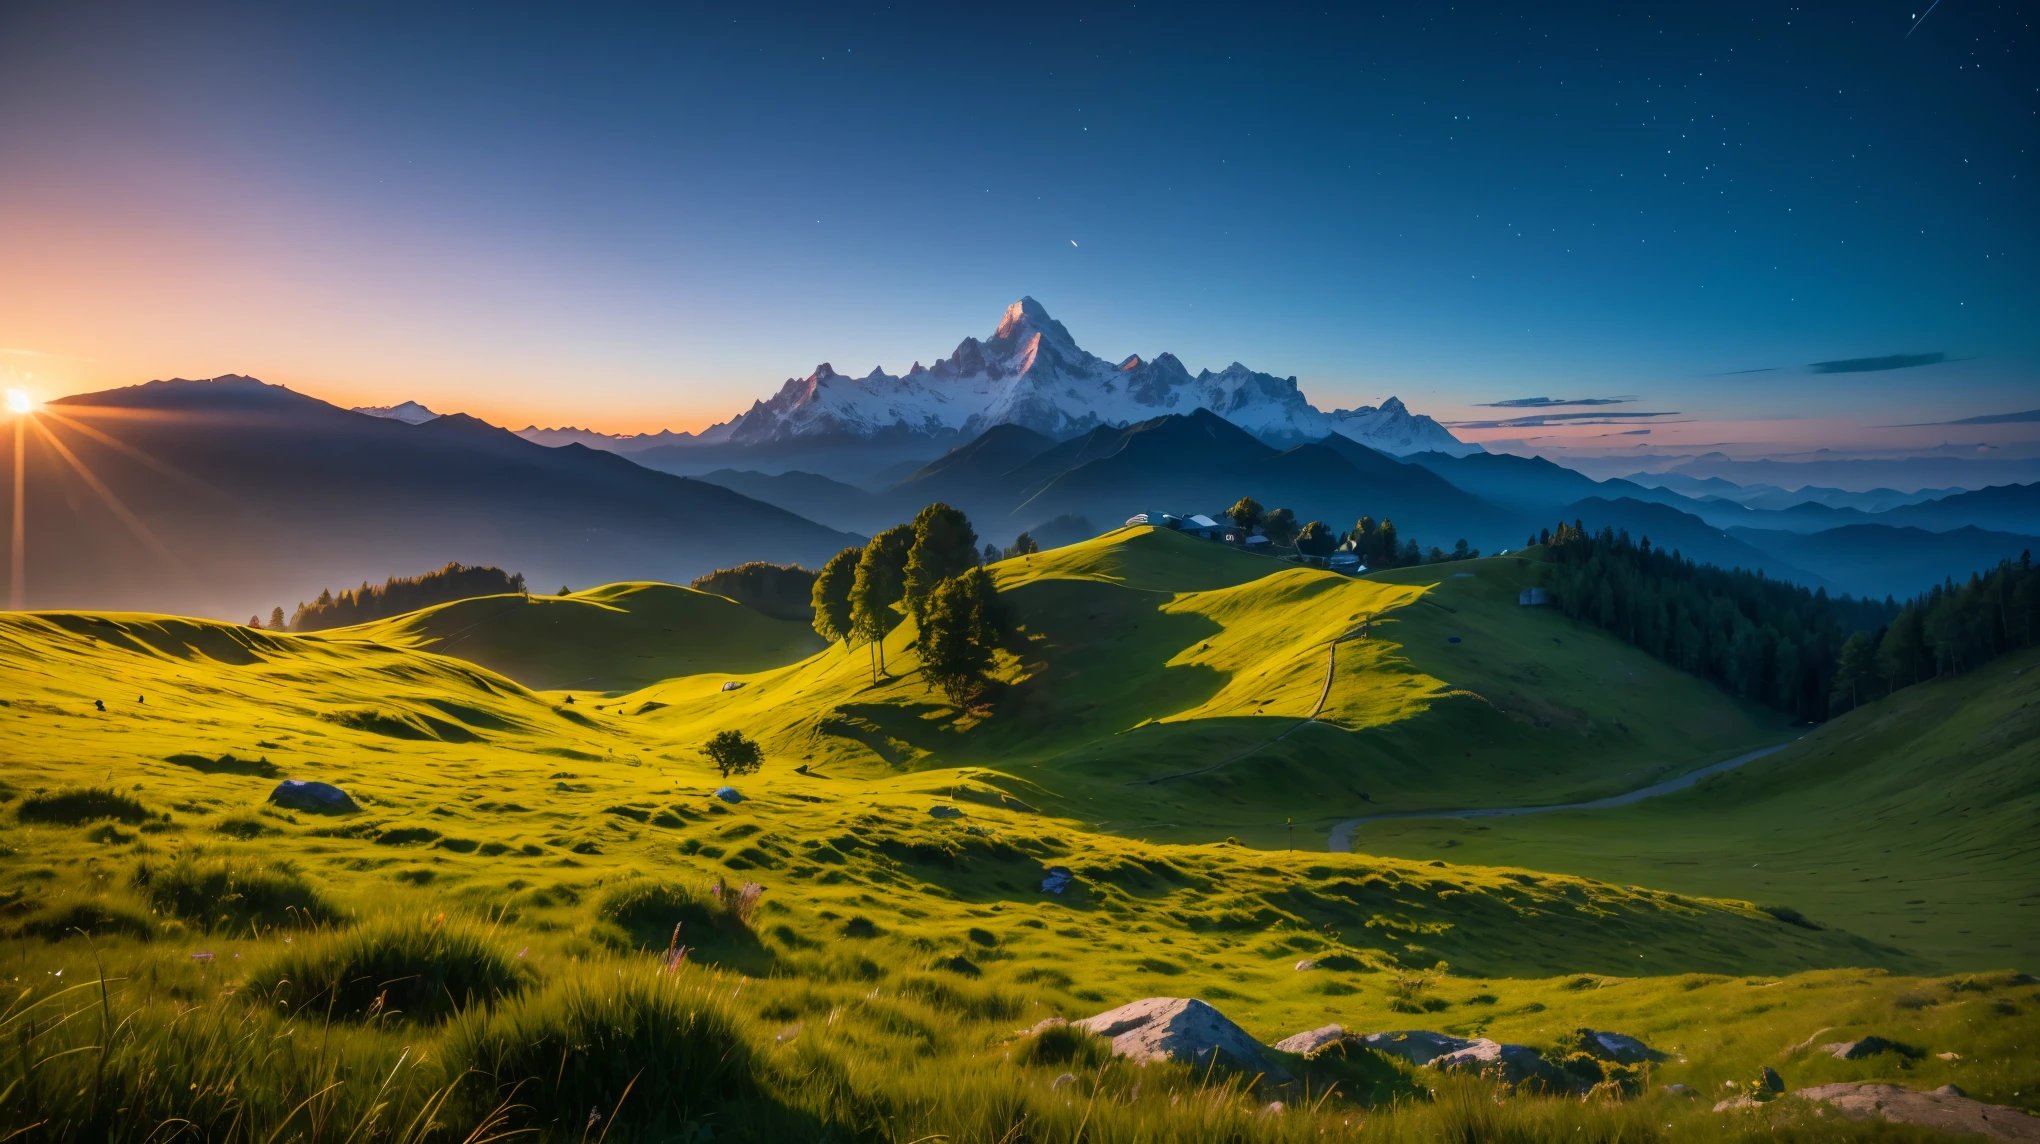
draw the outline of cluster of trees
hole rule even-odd
[[[884,637],[908,615],[915,619],[925,677],[961,706],[980,703],[987,689],[987,673],[1003,635],[1004,621],[991,575],[981,566],[976,536],[963,512],[938,502],[922,509],[913,522],[880,532],[863,547],[844,549],[826,563],[815,581],[811,597],[814,629],[826,639],[865,643],[871,649],[873,681],[885,674]]]
[[[1844,711],[1924,679],[1968,671],[2000,655],[2040,643],[2040,574],[2028,549],[2016,561],[2008,560],[1962,584],[1945,583],[1906,603],[1890,620],[1875,631],[1858,630],[1849,636],[1839,650],[1830,699],[1833,710]]]
[[[1040,551],[1040,546],[1029,532],[1022,531],[1016,538],[1014,544],[1003,549],[992,543],[987,543],[983,552],[983,560],[987,564],[1014,557],[1034,554]]]
[[[812,597],[818,573],[800,566],[753,561],[728,569],[720,569],[695,579],[690,583],[693,588],[727,597],[774,618],[807,622],[813,618]]]
[[[1300,555],[1327,558],[1344,545],[1359,556],[1362,564],[1373,570],[1477,558],[1481,554],[1461,538],[1449,553],[1434,545],[1426,554],[1413,539],[1400,538],[1392,522],[1385,519],[1378,523],[1370,516],[1362,516],[1352,529],[1342,535],[1334,533],[1321,521],[1312,521],[1299,526],[1294,513],[1286,508],[1265,509],[1252,497],[1243,497],[1224,513],[1243,534],[1251,534],[1256,528],[1275,545],[1294,548]]]
[[[1678,668],[1713,681],[1730,692],[1812,721],[1828,717],[1839,658],[1851,635],[1880,629],[1899,609],[1892,601],[1838,599],[1754,572],[1702,565],[1611,529],[1589,534],[1578,521],[1540,534],[1553,559],[1549,579],[1551,603],[1564,615],[1595,624]]]
[[[495,566],[468,566],[451,561],[441,569],[415,577],[388,579],[384,585],[374,586],[364,582],[358,589],[344,590],[337,594],[325,589],[313,603],[299,603],[287,626],[291,631],[306,632],[342,627],[376,620],[451,601],[482,596],[527,592],[523,574],[509,574]],[[271,613],[271,627],[283,628],[281,607]]]

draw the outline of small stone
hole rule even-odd
[[[1867,1036],[1854,1041],[1832,1043],[1821,1046],[1822,1051],[1842,1060],[1854,1060],[1885,1052],[1904,1052],[1903,1048],[1898,1044],[1876,1036]]]
[[[1950,1051],[1935,1054],[1937,1058],[1946,1061],[1953,1061],[1962,1059],[1960,1053]]]
[[[1065,1027],[1069,1024],[1065,1018],[1058,1016],[1052,1016],[1042,1020],[1028,1030],[1028,1035],[1037,1036],[1051,1028]]]
[[[1760,1077],[1761,1087],[1769,1092],[1780,1093],[1785,1092],[1785,1085],[1779,1073],[1769,1065],[1762,1067]]]
[[[724,786],[716,789],[712,796],[722,801],[733,804],[744,801],[744,796],[733,787]]]
[[[1074,875],[1066,866],[1050,866],[1041,884],[1041,892],[1060,894],[1074,882]]]
[[[1345,1040],[1347,1035],[1341,1025],[1331,1024],[1295,1034],[1275,1043],[1272,1047],[1279,1051],[1299,1054],[1309,1057]]]
[[[929,808],[928,815],[940,819],[953,819],[963,817],[963,813],[959,808],[945,804],[937,804]]]
[[[1294,967],[1294,971],[1307,971],[1316,969],[1319,965],[1314,959],[1306,958],[1297,962]]]
[[[1277,1100],[1269,1103],[1260,1111],[1260,1115],[1265,1116],[1279,1116],[1285,1110],[1285,1106],[1284,1102]]]
[[[745,686],[744,682],[732,680],[722,684],[721,690],[725,692],[737,690]]]
[[[271,793],[269,801],[283,808],[323,814],[342,814],[358,812],[360,808],[343,789],[321,782],[288,779],[281,782]]]

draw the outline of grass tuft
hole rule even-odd
[[[529,975],[482,930],[466,923],[435,921],[383,920],[352,931],[323,933],[296,943],[250,975],[245,991],[278,1009],[356,1019],[394,1019],[418,1022],[438,1021],[524,991]]]
[[[266,862],[236,857],[202,857],[187,854],[162,867],[144,860],[133,874],[134,887],[159,911],[186,921],[207,932],[313,926],[337,921],[341,913],[287,861]]]
[[[92,821],[110,819],[130,824],[140,823],[151,816],[151,812],[140,802],[128,795],[108,789],[94,787],[66,789],[52,794],[35,794],[24,799],[16,812],[22,822],[80,825]]]

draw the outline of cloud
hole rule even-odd
[[[1605,412],[1544,414],[1489,421],[1448,422],[1447,427],[1457,429],[1479,429],[1549,427],[1573,424],[1588,425],[1624,425],[1626,419],[1636,419],[1680,416],[1678,411],[1656,412]]]
[[[1547,397],[1529,397],[1503,400],[1491,403],[1479,403],[1477,407],[1510,408],[1550,408],[1572,406],[1599,406],[1626,403],[1636,400],[1632,395],[1603,398],[1558,399]]]
[[[1916,423],[1907,425],[1882,427],[1922,427],[2040,422],[2040,410],[1978,416],[1950,421],[1928,423]]]
[[[1820,374],[1871,372],[1918,367],[1942,363],[1947,360],[1945,352],[1938,351],[1929,353],[1909,354],[1896,354],[1880,357],[1845,359],[1812,363],[1807,368],[1809,372]]]

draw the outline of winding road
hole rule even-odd
[[[1446,818],[1465,819],[1536,814],[1555,811],[1603,809],[1627,805],[1646,799],[1688,788],[1707,776],[1736,768],[1779,751],[1790,744],[1779,744],[1760,749],[1645,787],[1622,794],[1591,801],[1546,806],[1406,812],[1354,818],[1339,823],[1331,829],[1327,848],[1333,852],[1351,852],[1351,835],[1358,827],[1375,821],[1420,818]]]

